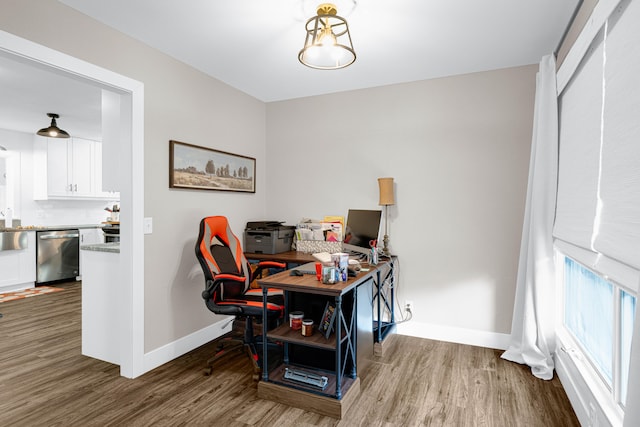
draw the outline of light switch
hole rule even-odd
[[[153,217],[145,217],[143,222],[144,234],[152,234],[153,223],[152,218]]]

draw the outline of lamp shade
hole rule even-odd
[[[325,70],[341,69],[348,66],[354,62],[356,57],[351,38],[347,21],[343,18],[337,15],[337,10],[335,4],[325,3],[318,6],[317,15],[307,21],[305,28],[306,36],[303,49],[298,53],[298,58],[301,63],[311,68]]]
[[[385,206],[390,205],[394,205],[394,182],[392,177],[385,177],[383,178],[378,178],[379,190],[379,205]]]

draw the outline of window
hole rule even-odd
[[[626,402],[628,379],[628,375],[630,360],[631,346],[633,331],[633,326],[635,317],[636,297],[624,291],[621,291],[620,319],[621,331],[621,371],[623,374],[621,380],[621,401]]]
[[[565,255],[564,260],[564,309],[563,324],[574,342],[577,350],[584,356],[596,377],[616,405],[623,406],[626,399],[628,370],[636,302],[636,296],[614,283],[603,278]]]

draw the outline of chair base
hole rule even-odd
[[[252,365],[254,379],[258,380],[261,372],[260,366],[258,362],[257,352],[255,350],[255,346],[251,343],[245,343],[242,337],[238,338],[234,337],[225,337],[227,338],[222,338],[218,345],[218,348],[216,352],[207,362],[207,367],[204,372],[208,377],[213,371],[213,365],[219,360],[243,350],[247,355]]]
[[[203,373],[208,376],[213,372],[213,364],[217,361],[224,358],[228,355],[244,350],[251,362],[253,370],[253,379],[257,382],[260,378],[261,372],[263,344],[262,341],[262,324],[257,324],[255,329],[259,329],[257,337],[254,332],[254,319],[248,315],[247,317],[235,320],[231,334],[220,339],[216,353],[207,362],[207,367]],[[281,346],[275,343],[267,342],[268,349],[277,350],[276,354],[269,356],[269,361],[275,361],[281,358]]]

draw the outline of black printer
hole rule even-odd
[[[288,226],[279,221],[254,221],[252,222],[247,222],[246,228],[244,232],[244,248],[245,252],[252,253],[273,254],[290,251],[295,231],[295,226]]]

